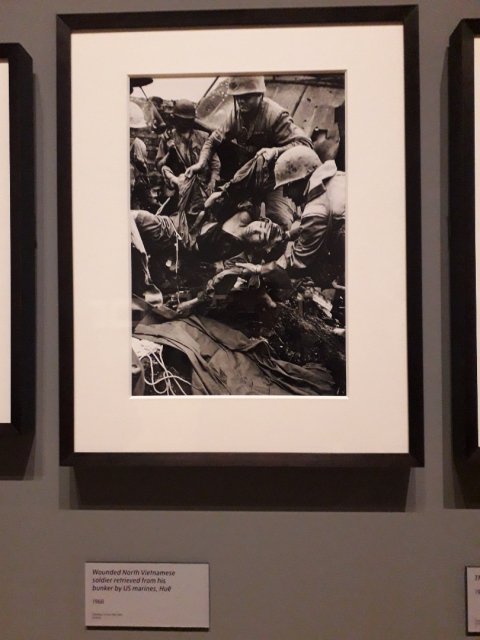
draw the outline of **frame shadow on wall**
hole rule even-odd
[[[32,463],[30,459],[34,437],[33,433],[20,434],[11,434],[2,436],[0,450],[0,480],[21,480],[34,475],[29,473],[29,468],[33,468]]]
[[[138,509],[213,509],[357,511],[409,511],[408,497],[415,485],[417,470],[412,470],[410,493],[409,488],[410,468],[240,468],[211,468],[123,467],[113,466],[93,467],[89,466],[69,469],[69,494],[63,497],[64,508],[97,509],[133,508]]]

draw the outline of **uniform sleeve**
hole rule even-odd
[[[212,132],[204,144],[198,160],[203,164],[204,164],[209,162],[216,148],[226,139],[231,139],[235,124],[234,110],[232,110],[228,115],[222,125]]]
[[[277,261],[278,266],[288,270],[301,271],[307,268],[315,261],[325,245],[331,218],[328,202],[328,197],[325,195],[315,201],[307,205],[302,215],[300,226],[300,235],[289,248],[285,254]]]
[[[161,134],[159,141],[157,152],[155,160],[155,165],[159,168],[166,163],[168,154],[168,150],[166,142],[166,138]]]
[[[132,163],[136,169],[143,173],[147,173],[148,168],[147,165],[147,150],[146,146],[144,142],[138,138],[135,138],[132,145],[130,153],[130,158]]]
[[[217,153],[214,153],[211,158],[209,166],[210,166],[211,177],[211,181],[212,180],[218,181],[218,180],[220,176],[221,162],[219,157]]]
[[[164,216],[157,216],[147,211],[139,210],[136,214],[136,224],[142,240],[147,252],[154,255],[169,246],[173,245],[176,232],[174,225],[170,217]]]
[[[327,190],[333,218],[338,221],[345,220],[346,202],[346,176],[344,172],[337,172],[327,184]]]

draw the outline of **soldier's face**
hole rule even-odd
[[[283,235],[281,228],[275,223],[268,219],[262,219],[249,223],[243,232],[243,238],[252,249],[266,248],[268,246],[271,248],[278,242],[282,241]]]
[[[235,96],[235,101],[238,109],[241,114],[247,115],[251,113],[255,113],[259,106],[263,98],[262,94],[255,93],[251,94],[247,94]]]
[[[174,117],[174,124],[176,129],[180,132],[185,132],[189,131],[193,128],[194,120],[192,119],[182,118],[178,117]]]
[[[244,239],[251,245],[258,246],[262,246],[266,244],[268,239],[268,234],[270,230],[270,222],[266,220],[258,220],[260,221],[255,221],[247,225],[244,232]]]

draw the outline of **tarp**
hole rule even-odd
[[[320,365],[315,363],[299,366],[272,357],[270,349],[265,339],[249,338],[242,333],[210,318],[204,317],[192,316],[190,318],[157,324],[138,324],[135,330],[135,336],[172,347],[181,351],[187,356],[192,367],[192,395],[334,395],[335,389],[333,379],[329,371]]]

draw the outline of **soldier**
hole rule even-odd
[[[189,197],[189,211],[200,211],[206,198],[212,193],[219,178],[220,166],[220,161],[217,154],[213,154],[211,158],[197,174],[196,184],[184,185],[183,175],[188,167],[197,162],[203,146],[208,136],[205,132],[195,129],[194,126],[196,111],[194,103],[184,99],[180,99],[175,102],[173,114],[174,126],[163,133],[160,137],[155,163],[158,169],[169,183],[174,185],[178,188],[191,187],[193,191]]]
[[[302,208],[302,212],[299,225],[290,231],[292,242],[285,253],[277,260],[264,265],[241,265],[247,273],[254,273],[265,275],[276,269],[282,269],[294,277],[310,276],[315,280],[324,275],[326,262],[330,263],[337,286],[343,287],[345,267],[345,218],[346,194],[345,173],[338,171],[334,159],[322,163],[315,151],[302,147],[288,149],[277,161],[274,170],[277,187],[283,187],[283,192]]]
[[[271,166],[280,155],[293,146],[302,145],[311,148],[312,143],[301,128],[296,125],[287,110],[265,96],[266,88],[263,76],[238,76],[229,78],[228,93],[234,97],[234,108],[221,126],[212,133],[204,145],[197,162],[187,169],[187,176],[203,171],[213,152],[223,141],[227,140],[235,142],[239,151],[239,167],[256,158],[264,161],[260,166],[252,164],[251,171],[255,172],[267,166]],[[267,216],[284,228],[290,228],[295,215],[295,207],[291,201],[284,197],[280,190],[276,190],[273,178],[264,186],[262,199],[265,203]],[[249,166],[245,174],[251,170]]]
[[[138,209],[155,210],[156,206],[152,198],[150,188],[150,182],[148,172],[148,157],[147,148],[143,140],[136,136],[139,129],[143,129],[147,127],[143,111],[135,102],[130,101],[129,105],[130,143],[130,173],[131,195],[131,209]]]

